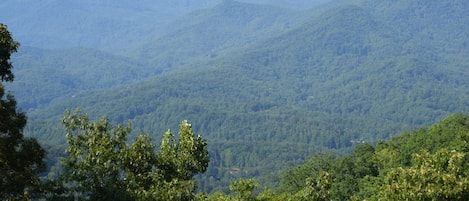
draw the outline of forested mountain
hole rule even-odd
[[[77,1],[45,0],[39,1],[28,0],[24,1],[0,1],[0,21],[8,25],[10,30],[23,45],[45,48],[56,48],[85,47],[121,53],[127,53],[128,48],[141,44],[164,34],[167,27],[171,27],[174,20],[188,13],[199,9],[211,7],[227,0],[171,0],[137,1],[126,0],[117,2],[113,1],[99,1],[87,0]],[[284,7],[307,9],[331,0],[300,0],[296,1],[274,0],[244,0],[245,2],[266,4]]]
[[[22,47],[17,54],[13,55],[18,77],[33,78],[35,79],[24,79],[23,83],[16,83],[11,88],[22,101],[19,106],[28,110],[48,103],[52,100],[60,98],[68,99],[80,92],[114,86],[118,84],[126,84],[132,81],[141,80],[160,73],[184,67],[196,61],[204,61],[216,59],[217,56],[246,46],[255,41],[263,39],[270,35],[275,35],[300,23],[311,14],[268,6],[249,4],[230,1],[226,1],[213,8],[191,13],[174,22],[167,30],[168,34],[153,40],[142,42],[137,42],[133,45],[139,48],[128,48],[130,53],[124,57],[88,48],[44,49],[40,48]],[[19,90],[24,87],[31,90]],[[37,95],[31,96],[32,93]]]
[[[13,56],[15,72],[18,79],[12,86],[10,90],[14,91],[16,97],[21,98],[20,106],[25,110],[34,110],[48,105],[53,101],[59,99],[68,99],[79,95],[85,91],[91,91],[129,83],[155,74],[159,74],[161,70],[148,68],[145,63],[137,60],[119,56],[93,49],[85,48],[73,48],[57,50],[51,50],[29,47],[22,47],[19,52]]]
[[[406,130],[428,125],[453,112],[469,112],[468,48],[469,2],[460,0],[448,2],[414,0],[410,1],[386,1],[356,0],[338,2],[324,10],[311,10],[304,15],[270,7],[226,1],[212,8],[192,13],[180,19],[181,25],[175,27],[170,32],[129,55],[138,57],[138,61],[83,49],[70,49],[74,58],[69,58],[60,65],[59,58],[68,58],[56,51],[57,56],[45,65],[74,66],[73,61],[83,62],[78,55],[87,58],[102,54],[103,60],[96,59],[99,76],[110,76],[117,79],[103,79],[103,82],[90,81],[93,75],[86,81],[66,79],[66,76],[86,75],[87,68],[77,65],[82,71],[59,72],[57,76],[76,85],[94,87],[92,91],[82,91],[76,94],[65,83],[57,92],[75,95],[53,101],[43,107],[28,112],[29,119],[28,132],[41,140],[51,143],[60,143],[64,140],[59,124],[61,114],[68,108],[80,108],[94,118],[106,115],[113,122],[131,121],[135,130],[154,134],[176,126],[182,119],[190,119],[197,133],[202,133],[207,139],[211,159],[208,172],[204,175],[200,187],[202,191],[226,190],[228,181],[242,176],[259,176],[261,181],[275,183],[278,169],[301,162],[311,153],[333,150],[344,153],[352,149],[353,145],[364,142],[374,143]],[[124,77],[132,81],[133,76],[125,71],[150,79],[126,84]],[[21,54],[15,57],[18,75],[29,70],[22,71]],[[118,62],[106,68],[100,68],[102,61]],[[15,95],[24,86],[32,86],[16,82]],[[53,89],[45,90],[43,96],[53,95]],[[169,67],[174,70],[159,74],[159,70]],[[97,90],[115,84],[122,84],[108,89]],[[114,65],[121,66],[112,75]],[[146,69],[151,71],[139,71],[139,66]]]
[[[312,14],[306,12],[300,12],[289,9],[278,8],[273,6],[250,4],[233,1],[225,1],[212,8],[196,11],[188,14],[173,22],[171,26],[166,30],[167,34],[154,40],[146,41],[140,46],[129,52],[136,53],[133,57],[148,61],[150,64],[165,67],[169,69],[176,68],[180,68],[189,64],[194,63],[193,59],[204,61],[213,59],[218,56],[232,52],[243,48],[253,43],[267,39],[268,37],[277,35],[282,32],[288,30],[302,22]]]
[[[113,1],[95,1],[85,0],[76,2],[55,0],[29,1],[4,1],[0,3],[1,14],[0,19],[9,26],[12,31],[23,44],[30,46],[49,48],[65,48],[78,46],[111,50],[119,52],[140,41],[161,33],[161,27],[178,17],[190,11],[214,5],[218,0],[200,0],[196,1],[180,0],[172,1],[168,0],[148,1],[121,1],[117,3]]]
[[[450,17],[452,22],[444,29],[434,26],[449,9],[443,5],[425,2],[426,5],[407,5],[411,7],[425,7],[424,13],[431,15],[424,19],[409,14],[396,26],[394,16],[367,8],[369,4],[347,5],[341,6],[323,15],[311,23],[268,42],[252,48],[250,52],[238,59],[250,75],[258,75],[257,79],[267,79],[280,83],[297,92],[293,94],[296,102],[304,107],[315,111],[319,110],[330,113],[365,115],[416,125],[433,121],[434,117],[445,115],[445,111],[451,111],[453,107],[467,108],[467,95],[464,91],[468,83],[464,81],[467,74],[467,65],[461,59],[469,50],[463,45],[467,39],[467,34],[462,34],[463,30],[467,30],[468,22],[464,20],[468,13],[460,13],[459,17]],[[436,97],[451,97],[454,102],[450,104]],[[415,30],[415,20],[425,31]],[[412,11],[403,11],[395,15],[401,16]],[[454,3],[454,7],[465,7]],[[451,48],[443,48],[451,43]],[[440,96],[442,92],[451,94]],[[414,115],[422,112],[426,115]],[[372,7],[378,9],[383,9],[383,7]],[[457,11],[451,13],[457,16]],[[421,119],[412,119],[417,116]]]

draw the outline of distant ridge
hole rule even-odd
[[[162,68],[170,68],[189,63],[191,59],[208,60],[231,51],[239,49],[256,42],[260,40],[265,40],[269,36],[279,34],[300,23],[309,16],[308,14],[270,6],[244,3],[233,1],[225,1],[212,8],[198,11],[191,13],[174,22],[174,25],[167,30],[168,34],[162,37],[149,41],[135,49],[136,54],[135,57],[143,60],[147,60],[152,65],[164,66]]]
[[[166,27],[176,19],[192,11],[212,7],[223,0],[171,0],[137,1],[122,0],[118,2],[114,1],[99,1],[87,0],[73,1],[51,0],[36,1],[32,0],[25,0],[21,1],[0,1],[0,21],[8,26],[17,40],[21,41],[23,45],[31,46],[49,49],[55,48],[85,47],[126,54],[128,47],[133,48],[131,44],[139,44],[143,41],[164,34]],[[281,7],[311,8],[321,3],[330,0],[298,0],[293,2],[281,0],[245,0],[246,2],[255,3],[274,4]]]

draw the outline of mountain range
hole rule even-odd
[[[23,46],[13,59],[16,81],[7,87],[12,90],[30,119],[26,133],[50,144],[64,143],[60,127],[60,117],[67,108],[79,108],[95,119],[105,115],[113,122],[131,121],[135,131],[149,133],[156,139],[160,139],[167,128],[174,130],[183,119],[188,119],[208,141],[212,163],[203,179],[202,190],[216,190],[217,185],[233,178],[245,176],[254,176],[275,186],[275,172],[292,164],[297,164],[313,153],[328,151],[345,153],[358,143],[376,143],[403,131],[429,125],[450,113],[469,113],[468,68],[469,6],[467,1],[379,0],[342,0],[305,10],[298,10],[279,6],[231,1],[215,2],[195,7],[188,1],[187,13],[175,14],[172,22],[165,25],[166,29],[158,33],[148,32],[151,36],[136,35],[119,41],[130,40],[132,45],[114,44],[122,50],[111,51],[97,46],[57,49]],[[143,26],[145,21],[136,20],[134,26]]]
[[[55,48],[86,47],[109,51],[115,53],[128,53],[127,50],[135,45],[139,45],[149,40],[153,40],[167,33],[166,30],[173,26],[173,22],[179,18],[193,11],[206,8],[210,8],[222,2],[230,2],[230,0],[175,0],[137,1],[123,0],[118,2],[112,1],[101,1],[97,2],[92,0],[74,1],[46,0],[37,1],[27,0],[23,1],[6,1],[0,2],[0,22],[9,25],[9,29],[23,45],[45,48]],[[244,2],[270,5],[289,8],[308,9],[331,0],[300,0],[296,1],[276,0],[244,0]]]

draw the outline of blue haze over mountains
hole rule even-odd
[[[400,132],[429,125],[441,118],[455,112],[469,113],[469,47],[469,1],[384,0],[298,1],[136,1],[98,1],[47,1],[8,1],[0,3],[0,21],[8,25],[16,39],[22,43],[20,51],[13,56],[15,83],[7,85],[29,117],[27,132],[41,140],[59,144],[65,141],[59,127],[60,117],[67,107],[79,107],[96,119],[106,114],[114,123],[132,120],[135,131],[149,132],[158,140],[167,128],[175,130],[178,123],[184,119],[191,121],[196,131],[208,139],[211,158],[209,170],[200,181],[216,183],[242,176],[257,177],[262,181],[275,180],[271,174],[296,163],[319,151],[333,151],[345,153],[358,142],[376,143]],[[242,168],[242,175],[231,175],[225,171],[231,167]],[[202,190],[217,190],[203,185]]]
[[[174,26],[173,21],[193,11],[212,7],[224,1],[229,2],[231,0],[181,0],[131,1],[127,0],[113,1],[93,1],[89,0],[75,1],[47,0],[27,0],[23,1],[14,0],[10,1],[1,1],[0,6],[0,20],[9,26],[10,31],[14,33],[17,40],[21,41],[24,45],[45,48],[65,48],[79,46],[117,52],[124,51],[135,44],[146,43],[142,41],[150,40],[165,34],[167,29]],[[279,0],[243,0],[249,3],[271,4],[275,6],[300,9],[308,9],[330,0],[293,1]]]

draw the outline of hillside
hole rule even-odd
[[[257,189],[256,179],[239,179],[230,185],[231,193],[218,193],[204,194],[206,200],[335,200],[339,201],[348,200],[467,200],[469,195],[466,189],[469,185],[468,176],[467,139],[469,128],[468,116],[461,114],[453,114],[430,126],[412,131],[407,131],[377,145],[363,144],[358,145],[348,154],[343,156],[323,153],[313,155],[302,164],[290,169],[282,175],[280,188],[275,191],[269,188]],[[239,185],[247,188],[240,189]]]
[[[422,33],[408,30],[414,27],[412,15],[406,18],[407,22],[402,22],[402,26],[392,26],[390,16],[374,14],[372,10],[354,5],[346,5],[331,11],[315,22],[251,49],[250,53],[239,59],[251,76],[256,74],[258,79],[278,80],[284,86],[297,91],[295,101],[308,109],[340,114],[369,115],[375,118],[383,118],[411,125],[427,124],[446,115],[448,111],[458,111],[455,107],[467,109],[467,93],[463,92],[466,87],[467,65],[461,60],[468,51],[463,45],[467,37],[460,38],[460,31],[468,29],[464,17],[453,16],[450,20],[459,20],[443,30],[432,25],[447,11],[440,5],[432,5],[424,12],[434,14],[418,24],[429,30]],[[453,44],[450,52],[442,48],[442,44]],[[431,38],[423,36],[430,33],[435,36]],[[445,99],[452,96],[450,105]],[[292,81],[292,76],[300,82]],[[429,119],[411,119],[415,117]],[[445,30],[455,30],[450,33]]]
[[[46,0],[42,1],[27,0],[23,1],[0,1],[0,21],[7,25],[18,41],[21,41],[23,45],[50,49],[78,47],[93,48],[118,53],[129,53],[128,49],[145,42],[166,34],[165,30],[174,25],[173,21],[182,16],[196,10],[213,7],[224,0],[166,0],[144,1],[132,1],[126,0],[117,2],[113,1],[104,1],[82,0],[77,2],[56,0]],[[272,4],[280,7],[299,8],[310,8],[330,0],[303,0],[294,2],[281,0],[245,0],[245,2],[253,3]]]
[[[156,40],[146,41],[144,45],[132,51],[135,59],[131,59],[129,54],[125,57],[89,48],[46,49],[24,46],[20,48],[19,52],[13,56],[17,76],[21,78],[19,82],[13,84],[11,89],[20,101],[20,107],[26,110],[32,110],[48,104],[54,100],[68,99],[81,93],[85,94],[89,91],[125,84],[144,79],[163,72],[181,68],[195,60],[209,60],[226,51],[242,47],[254,41],[285,29],[286,24],[300,23],[293,20],[307,15],[295,14],[291,11],[267,6],[262,6],[228,1],[213,8],[192,13],[175,22],[175,26],[168,30],[169,34]],[[246,23],[253,26],[246,27]],[[29,90],[21,90],[25,88]]]
[[[288,9],[284,9],[266,5],[260,5],[244,3],[232,1],[225,1],[211,8],[195,11],[183,16],[172,23],[172,26],[168,27],[165,35],[152,40],[145,41],[128,54],[134,57],[146,61],[153,65],[161,66],[168,69],[181,68],[190,64],[194,63],[194,60],[203,61],[211,60],[224,54],[228,54],[233,51],[237,51],[255,42],[269,38],[298,25],[311,15],[305,12],[299,12]]]
[[[259,176],[261,180],[275,181],[275,171],[303,160],[311,153],[332,150],[339,152],[349,151],[355,144],[363,142],[375,143],[401,132],[431,124],[449,114],[457,112],[469,113],[468,70],[468,41],[469,15],[466,1],[443,2],[413,1],[357,1],[343,3],[290,29],[267,38],[251,43],[245,49],[240,47],[207,60],[192,60],[182,69],[155,76],[144,81],[102,90],[83,93],[72,99],[54,102],[42,109],[29,112],[30,122],[28,130],[41,140],[60,143],[63,133],[55,129],[60,116],[67,107],[78,107],[95,118],[106,115],[113,121],[131,120],[135,130],[150,133],[158,140],[167,128],[175,129],[180,120],[187,119],[194,125],[194,130],[207,138],[211,156],[209,171],[204,176],[206,186],[200,187],[205,191],[219,190],[214,186],[240,176]],[[199,23],[188,25],[194,34]],[[211,41],[199,41],[208,46]]]
[[[0,10],[5,11],[0,14],[1,21],[9,26],[13,33],[24,45],[45,48],[56,48],[85,47],[115,52],[124,52],[131,45],[163,33],[164,27],[175,19],[191,11],[212,6],[216,4],[219,0],[201,0],[195,1],[181,0],[171,1],[167,0],[149,1],[121,1],[117,3],[113,1],[91,1],[87,0],[75,2],[55,0],[37,1],[5,1],[0,3]]]
[[[85,91],[90,91],[107,88],[130,83],[153,75],[161,73],[161,70],[148,68],[143,62],[133,59],[123,57],[100,51],[87,48],[73,48],[58,50],[47,50],[38,48],[26,47],[21,47],[18,53],[14,54],[12,59],[14,64],[14,68],[17,79],[13,84],[9,84],[9,90],[14,91],[15,97],[20,101],[19,105],[24,111],[33,110],[42,108],[59,99],[69,99],[73,97],[78,96]]]

